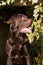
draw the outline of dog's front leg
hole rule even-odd
[[[24,45],[24,49],[26,53],[25,59],[26,58],[27,65],[31,65],[30,60],[30,56],[27,50],[26,45]]]
[[[24,57],[26,58],[27,65],[32,65],[30,64],[30,60],[29,56]]]
[[[7,65],[12,65],[12,63],[11,58],[8,57],[7,61]]]

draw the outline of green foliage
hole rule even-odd
[[[42,57],[43,57],[43,52],[41,54],[40,49],[41,51],[43,50],[41,48],[43,48],[43,14],[42,13],[43,13],[43,7],[41,2],[41,5],[40,4],[35,6],[34,6],[33,17],[35,17],[33,18],[33,22],[32,25],[30,27],[32,27],[32,29],[31,30],[33,32],[25,34],[27,35],[28,39],[29,40],[29,43],[33,44],[35,52],[37,52],[38,55],[37,57],[35,57],[35,60],[37,62],[37,65],[43,65],[43,58]],[[39,50],[37,46],[41,46],[39,47]],[[38,41],[40,41],[38,42]],[[40,42],[40,43],[39,43]]]
[[[16,4],[16,6],[18,2],[20,6],[21,5],[30,5],[31,3],[31,5],[39,2],[39,0],[0,0],[0,6],[3,6],[7,4],[7,5],[14,4],[12,5]],[[4,3],[4,4],[3,5],[3,3]]]
[[[32,33],[29,34],[29,33],[26,34],[29,40],[29,43],[31,39],[31,44],[34,40],[34,38],[37,38],[35,40],[39,40],[40,34],[42,35],[43,33],[43,24],[42,20],[43,16],[41,13],[43,12],[43,6],[39,5],[35,5],[37,6],[34,6],[33,17],[34,17],[32,25],[31,24],[32,30],[31,28],[32,32]],[[42,16],[41,17],[41,15],[42,15]],[[39,17],[39,18],[38,19],[38,17]]]

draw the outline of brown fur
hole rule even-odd
[[[32,24],[32,20],[27,18],[28,17],[22,14],[15,14],[17,15],[13,15],[9,20],[7,23],[9,24],[10,22],[10,29],[8,39],[6,45],[6,52],[8,56],[7,63],[7,65],[34,65],[33,56],[32,50],[32,46],[30,45],[28,40],[27,39],[26,33],[22,33],[18,32],[23,28],[26,28],[30,26]]]

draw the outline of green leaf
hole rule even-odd
[[[15,2],[15,0],[11,0],[11,3]]]
[[[11,0],[8,0],[6,1],[8,5],[9,5],[9,4]]]
[[[43,7],[40,7],[40,12],[43,12]]]
[[[38,23],[37,28],[40,28],[40,24],[39,25]]]
[[[32,0],[32,4],[38,3],[38,0]]]
[[[43,18],[43,15],[40,15],[41,18]]]
[[[26,36],[27,35],[29,42],[30,43],[32,43],[34,40],[34,34],[32,33],[28,34],[27,32]]]
[[[37,57],[35,57],[35,61],[38,62],[39,58]]]
[[[37,22],[35,21],[33,21],[33,25],[36,26],[37,26]]]

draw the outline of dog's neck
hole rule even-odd
[[[24,33],[12,32],[10,30],[8,38],[10,38],[12,43],[12,40],[14,45],[20,44],[19,45],[24,43],[24,42],[28,41],[26,34]]]

